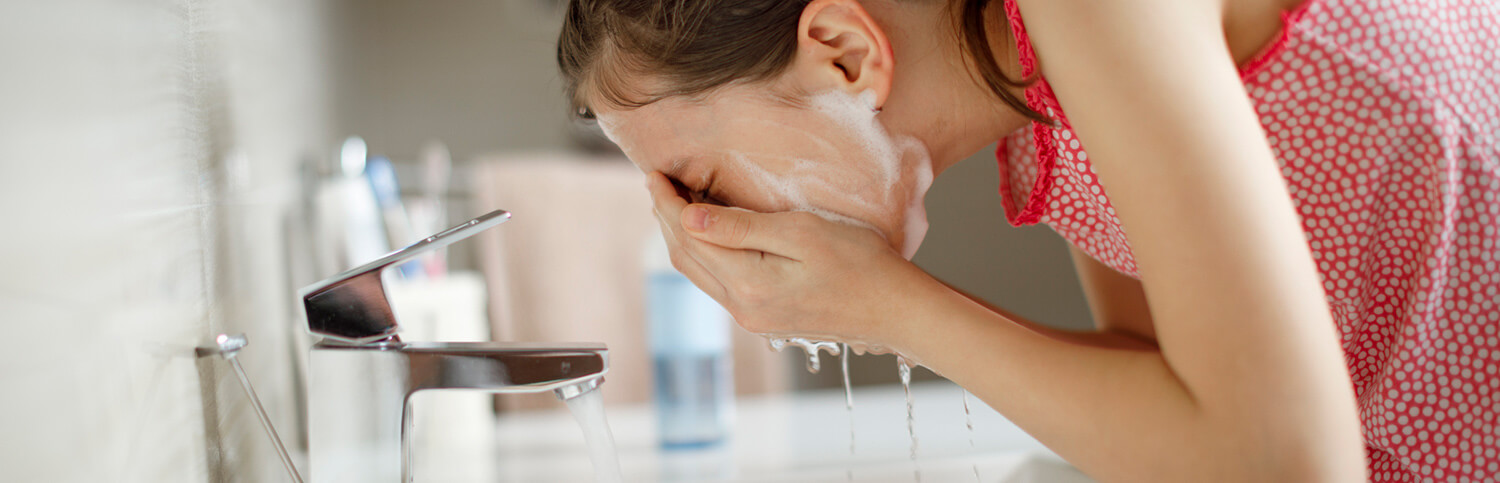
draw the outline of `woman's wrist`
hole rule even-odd
[[[869,339],[871,343],[888,349],[910,359],[920,359],[918,339],[935,336],[937,325],[952,322],[952,317],[943,315],[959,312],[956,303],[967,300],[915,265],[908,262],[901,269],[906,273],[893,279],[897,280],[883,298],[888,303],[876,304],[878,315]]]

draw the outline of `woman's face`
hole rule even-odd
[[[715,203],[761,212],[808,211],[832,220],[870,227],[882,234],[896,250],[911,258],[927,228],[922,200],[933,176],[925,148],[913,138],[889,136],[877,121],[872,98],[833,91],[790,102],[774,95],[765,87],[738,85],[723,88],[702,99],[667,98],[636,109],[598,109],[596,115],[606,135],[643,171],[660,171],[692,193],[692,201]]]

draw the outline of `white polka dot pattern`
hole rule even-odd
[[[1242,69],[1243,78],[1299,213],[1335,319],[1358,400],[1373,481],[1496,481],[1500,474],[1500,270],[1500,7],[1488,0],[1313,0],[1284,16],[1285,29],[1277,43]],[[1026,91],[1028,105],[1059,121],[1056,125],[1036,123],[1003,139],[1000,150],[1002,200],[1013,225],[1045,223],[1077,247],[1124,274],[1139,277],[1124,231],[1057,99],[1044,79]],[[1025,76],[1036,67],[1014,0],[1005,2],[1022,53]]]

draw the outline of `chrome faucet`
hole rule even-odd
[[[312,347],[309,363],[309,438],[312,482],[319,483],[346,482],[412,482],[412,396],[422,390],[463,389],[497,393],[534,393],[552,391],[565,401],[598,388],[608,370],[608,353],[603,343],[555,344],[497,342],[402,342],[397,335],[399,325],[385,293],[382,277],[383,270],[505,222],[510,216],[506,211],[495,211],[430,237],[367,264],[305,288],[302,292],[310,332],[323,338]]]

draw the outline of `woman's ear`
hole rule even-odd
[[[890,92],[894,69],[894,59],[891,46],[885,34],[872,16],[855,0],[814,0],[805,7],[800,19],[797,33],[798,49],[791,68],[797,83],[807,92],[817,92],[829,89],[839,89],[855,95],[871,89],[875,95],[875,109],[883,106]]]

